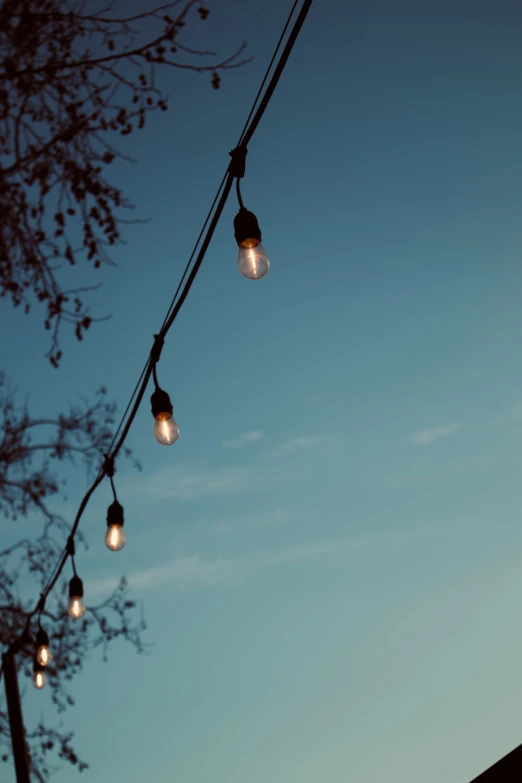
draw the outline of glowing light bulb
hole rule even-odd
[[[105,543],[108,549],[112,551],[119,551],[124,547],[126,540],[125,535],[123,530],[124,518],[123,508],[119,502],[115,500],[109,507],[107,513],[107,531],[105,537]]]
[[[33,675],[33,683],[36,689],[42,689],[45,685],[47,680],[44,672],[39,668],[35,667]]]
[[[44,646],[37,648],[36,656],[38,661],[42,666],[46,666],[50,663],[51,657],[52,657],[48,647]]]
[[[105,537],[105,546],[112,551],[118,551],[122,549],[127,541],[123,530],[121,526],[113,525],[108,528]]]
[[[180,433],[179,427],[173,417],[173,407],[168,394],[160,388],[156,388],[151,397],[151,409],[155,420],[154,431],[154,436],[158,443],[162,445],[170,445],[176,442]]]
[[[239,247],[238,266],[240,272],[245,278],[254,280],[262,277],[268,272],[270,265],[270,261],[262,245],[259,241],[255,246],[247,246],[243,245]],[[245,240],[252,243],[255,240]]]
[[[234,220],[234,227],[235,237],[239,248],[238,263],[239,270],[245,278],[254,280],[262,277],[269,271],[270,263],[267,254],[261,243],[261,231],[255,214],[245,208],[241,207]]]
[[[49,646],[49,639],[47,633],[41,627],[38,631],[36,638],[36,650],[35,657],[36,661],[40,666],[44,667],[48,665],[52,659],[52,655]]]
[[[68,614],[73,619],[80,619],[84,616],[86,609],[83,597],[83,585],[82,581],[79,577],[75,576],[70,580],[69,587],[69,595]]]
[[[154,436],[157,442],[162,445],[170,445],[176,442],[180,433],[179,427],[173,417],[171,413],[165,412],[161,412],[155,417]]]
[[[68,612],[69,616],[73,619],[80,619],[84,616],[86,609],[83,598],[73,597],[69,600]]]

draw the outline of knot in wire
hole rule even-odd
[[[103,470],[106,476],[110,478],[114,478],[115,470],[114,458],[108,454],[104,454]]]
[[[163,347],[164,343],[164,337],[160,334],[156,334],[154,337],[154,343],[150,353],[151,359],[154,365],[159,361]]]
[[[115,472],[115,462],[114,458],[108,454],[103,455],[105,458],[103,468],[105,475],[109,478],[113,494],[115,500],[117,500],[116,490],[113,479]]]
[[[232,159],[229,165],[228,172],[234,177],[238,179],[244,177],[246,165],[246,156],[248,151],[246,146],[240,145],[229,153]]]
[[[40,595],[37,606],[35,611],[38,615],[38,622],[40,625],[40,617],[42,613],[43,613],[45,609],[46,597],[43,591]]]
[[[73,558],[75,554],[75,544],[73,536],[69,536],[67,540],[66,550],[69,557]]]

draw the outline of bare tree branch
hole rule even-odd
[[[91,473],[98,469],[111,438],[115,415],[115,404],[108,401],[105,389],[100,389],[93,403],[85,400],[70,404],[66,413],[53,417],[31,417],[26,405],[17,402],[15,389],[0,372],[0,513],[13,520],[23,516],[25,525],[38,525],[34,536],[26,536],[0,551],[0,643],[6,647],[18,638],[23,639],[17,656],[24,677],[31,677],[35,644],[36,618],[32,618],[34,598],[47,582],[57,563],[70,531],[70,524],[54,507],[63,497],[65,481],[59,477],[63,465],[80,459],[83,468]],[[48,683],[57,712],[61,712],[74,703],[68,685],[90,652],[100,647],[105,660],[112,640],[122,638],[129,642],[139,654],[147,650],[142,638],[145,624],[141,609],[127,597],[126,579],[122,577],[116,589],[98,605],[90,607],[81,622],[72,621],[67,614],[67,576],[63,576],[50,596],[41,616],[42,624],[47,627],[51,638],[53,657],[48,669]],[[46,783],[57,765],[67,762],[81,771],[87,766],[72,747],[73,736],[60,726],[52,727],[41,722],[28,734],[32,773],[36,780]],[[0,739],[2,761],[10,762],[9,728],[4,707],[0,701]],[[21,584],[34,584],[34,590],[31,602],[19,588]]]
[[[120,189],[107,178],[108,168],[117,157],[124,158],[109,140],[111,135],[126,136],[144,127],[150,111],[167,111],[168,99],[156,85],[156,69],[166,67],[210,74],[213,88],[220,87],[220,72],[243,65],[244,44],[228,57],[219,60],[214,53],[189,46],[182,40],[187,23],[195,15],[205,20],[209,13],[200,0],[176,0],[141,12],[130,16],[112,15],[113,3],[96,13],[85,14],[84,3],[73,0],[0,0],[0,294],[28,313],[35,300],[46,307],[44,326],[50,333],[49,360],[56,367],[61,359],[60,336],[62,325],[71,325],[79,341],[95,320],[81,296],[85,289],[65,290],[60,281],[61,264],[76,265],[83,257],[96,269],[111,262],[110,249],[121,241],[122,210],[132,207]]]

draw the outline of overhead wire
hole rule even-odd
[[[69,534],[67,543],[47,584],[41,593],[35,608],[28,614],[23,636],[28,632],[31,620],[35,614],[40,614],[44,611],[47,598],[56,584],[68,559],[72,560],[73,572],[76,576],[74,557],[74,538],[83,514],[91,497],[108,473],[106,467],[108,458],[113,462],[122,448],[139,408],[152,374],[156,383],[155,368],[164,339],[172,326],[195,280],[225,206],[235,178],[234,168],[231,163],[222,180],[177,288],[153,347],[114,435],[105,462],[81,501]],[[304,1],[263,97],[260,97],[287,31],[299,0],[295,0],[247,119],[235,151],[231,153],[234,163],[234,152],[241,148],[245,156],[247,146],[254,134],[274,92],[313,1],[309,0]],[[11,650],[19,639],[10,644]],[[159,351],[155,351],[159,341]]]
[[[120,420],[120,422],[116,431],[114,434],[108,450],[108,454],[112,451],[114,444],[118,438],[118,436],[134,399],[134,398],[138,391],[142,382],[143,378],[147,368],[148,360],[147,363],[144,367],[133,391],[126,408]]]
[[[248,127],[256,106],[264,87],[285,36],[293,15],[298,4],[299,0],[294,0],[294,3],[288,17],[269,64],[267,68],[263,79],[253,103],[245,124],[239,138],[238,145],[241,145],[243,137]]]
[[[314,0],[304,0],[301,10],[294,24],[278,63],[271,78],[270,82],[250,123],[241,135],[238,147],[245,149],[253,136],[275,90],[309,10]],[[206,236],[185,287],[165,324],[164,335],[168,332],[186,298],[201,264],[229,194],[234,179],[234,175],[229,168],[223,192],[207,232]],[[295,1],[285,28],[287,28],[294,11],[296,3]],[[279,49],[282,37],[275,48]],[[253,104],[257,103],[257,96]],[[268,68],[271,69],[272,61]]]
[[[176,290],[173,296],[160,331],[164,331],[184,281],[187,275],[201,240],[215,207],[227,177],[228,169],[223,176],[211,206],[206,217],[202,228],[194,246]],[[295,0],[290,11],[281,34],[252,105],[246,121],[239,138],[237,147],[241,145],[244,136],[270,73],[298,4],[300,0]],[[138,381],[110,445],[109,452],[111,452],[136,394],[141,384],[148,365],[148,360]],[[238,200],[241,206],[243,205],[240,192],[238,178],[236,182],[237,188]]]
[[[299,0],[295,0],[288,16],[282,32],[278,41],[266,70],[262,81],[254,100],[242,131],[239,138],[237,146],[241,145],[242,139],[249,124],[269,75],[280,48],[285,36]],[[225,172],[222,179],[213,202],[211,206],[187,264],[166,316],[162,326],[164,328],[172,310],[184,280],[187,274],[204,232],[209,221],[226,179],[228,172]]]
[[[172,300],[162,325],[161,329],[164,329],[174,305],[180,290],[187,275],[203,235],[205,231],[221,192],[226,179],[227,173],[225,172],[211,206],[208,212],[204,223],[193,249]]]

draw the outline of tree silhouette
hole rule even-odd
[[[100,389],[93,404],[82,399],[56,418],[33,418],[25,405],[16,405],[16,392],[0,373],[0,514],[16,522],[22,516],[38,527],[38,534],[24,536],[0,552],[0,643],[6,648],[16,637],[23,637],[17,658],[22,672],[30,678],[35,648],[35,621],[29,634],[23,635],[28,615],[34,608],[35,598],[46,583],[62,551],[70,529],[68,521],[53,509],[52,504],[64,499],[65,481],[58,478],[66,463],[81,463],[90,475],[100,466],[103,452],[109,447],[116,408],[108,399],[105,389]],[[119,637],[127,639],[139,653],[144,649],[141,634],[145,626],[134,602],[127,599],[125,578],[121,579],[117,588],[98,606],[90,607],[82,621],[71,621],[67,613],[67,576],[64,576],[51,595],[42,616],[43,625],[48,624],[51,633],[53,658],[49,667],[48,685],[58,712],[73,704],[67,685],[81,667],[85,653],[101,645],[106,658],[110,642]],[[32,770],[36,779],[44,783],[52,769],[53,754],[84,770],[87,766],[76,754],[71,744],[72,735],[41,724],[28,736]],[[2,761],[10,761],[10,735],[6,711],[0,708],[0,742],[4,748]],[[79,545],[86,545],[80,531],[76,538]],[[28,584],[32,586],[29,600],[26,596]]]
[[[94,320],[82,296],[89,288],[67,289],[63,284],[62,268],[87,262],[97,269],[111,262],[110,249],[121,240],[122,210],[131,206],[120,188],[109,179],[109,167],[116,157],[124,158],[117,149],[117,138],[144,128],[150,111],[168,109],[167,96],[156,86],[157,69],[170,67],[208,73],[213,88],[219,88],[221,71],[241,65],[243,45],[227,59],[217,59],[215,53],[191,48],[182,42],[187,22],[207,19],[208,11],[199,0],[174,0],[151,10],[143,0],[143,11],[128,17],[117,10],[126,4],[114,2],[97,11],[90,10],[95,0],[0,0],[0,295],[27,313],[36,301],[44,306],[44,327],[50,332],[49,361],[57,368],[61,357],[60,336],[63,325],[71,325],[79,341]],[[0,553],[0,643],[5,647],[22,635],[17,661],[22,673],[31,677],[35,638],[35,622],[23,633],[36,596],[46,582],[70,533],[70,522],[58,512],[64,497],[64,466],[71,462],[93,475],[111,441],[116,409],[102,388],[92,403],[82,399],[54,418],[35,418],[0,372],[0,513],[7,519],[36,531],[15,540]],[[48,682],[58,713],[74,703],[68,686],[90,649],[101,647],[105,658],[113,639],[124,638],[139,652],[143,651],[142,631],[146,628],[138,606],[127,598],[125,578],[101,605],[89,607],[82,621],[71,621],[66,613],[68,576],[61,577],[47,602],[41,619],[53,638]],[[81,771],[87,767],[72,746],[72,733],[40,722],[28,735],[32,775],[40,783],[46,783],[57,764],[64,760]],[[0,741],[2,761],[11,761],[10,734],[6,711],[0,705]],[[78,530],[77,545],[87,544]]]
[[[114,2],[96,12],[87,12],[85,0],[0,0],[0,293],[28,312],[35,300],[45,305],[45,328],[50,331],[49,361],[56,367],[61,357],[59,342],[61,324],[71,324],[79,341],[94,320],[82,298],[85,289],[65,290],[60,281],[60,263],[75,266],[82,257],[96,268],[111,262],[110,248],[121,240],[121,210],[131,206],[120,189],[108,179],[108,167],[119,154],[114,139],[144,128],[150,111],[168,109],[167,98],[156,85],[157,68],[175,68],[210,73],[213,88],[220,86],[220,71],[241,65],[242,46],[228,58],[217,61],[214,53],[184,46],[182,33],[192,14],[205,21],[209,13],[199,0],[177,0],[132,16],[118,16]]]

